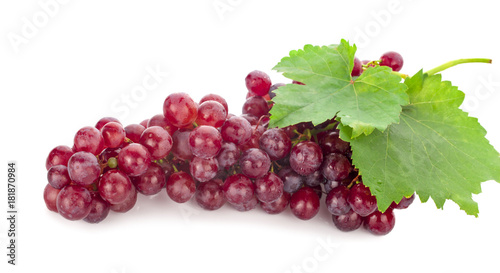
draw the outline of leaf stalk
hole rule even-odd
[[[459,64],[470,63],[492,63],[492,59],[484,58],[470,58],[466,59],[459,59],[445,63],[439,66],[429,70],[424,74],[428,74],[430,76],[445,70],[451,67],[455,66]]]

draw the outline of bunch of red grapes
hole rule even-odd
[[[317,215],[322,202],[332,215],[333,224],[342,231],[351,231],[363,226],[372,233],[382,235],[389,233],[395,225],[393,209],[407,208],[415,197],[404,198],[398,204],[394,203],[383,213],[378,210],[376,199],[362,181],[357,169],[352,165],[350,144],[340,139],[334,118],[316,126],[311,123],[302,123],[284,128],[268,128],[269,115],[275,90],[284,84],[272,84],[268,74],[257,70],[249,73],[245,80],[248,93],[240,116],[229,114],[226,99],[214,94],[205,95],[197,104],[187,93],[174,93],[169,95],[164,102],[162,113],[140,123],[123,126],[117,119],[109,117],[101,118],[94,127],[83,127],[75,134],[73,147],[57,146],[49,153],[46,163],[48,182],[44,192],[44,199],[48,209],[70,220],[83,220],[90,223],[98,223],[105,219],[111,211],[122,213],[129,211],[136,203],[138,194],[155,195],[165,191],[174,202],[183,203],[193,199],[202,209],[213,210],[221,208],[226,203],[239,211],[248,211],[260,206],[267,214],[278,214],[289,208],[298,219],[307,220]],[[363,65],[356,57],[352,76],[359,76],[368,65],[386,65],[398,72],[402,65],[402,57],[393,51],[382,55],[381,60]]]

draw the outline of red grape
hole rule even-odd
[[[126,134],[124,129],[120,123],[114,122],[108,122],[102,127],[101,132],[104,142],[104,146],[107,147],[112,148],[116,148],[121,146],[125,140]]]
[[[217,156],[221,148],[222,144],[222,137],[220,132],[215,128],[211,126],[201,125],[192,130],[189,135],[189,146],[192,152],[195,156],[207,159]]]
[[[290,165],[294,171],[303,176],[310,174],[317,170],[320,167],[323,160],[323,154],[319,145],[312,141],[304,141],[299,143],[293,147],[290,153]]]
[[[260,96],[263,96],[267,94],[271,86],[271,80],[269,76],[264,72],[256,70],[254,70],[247,75],[245,79],[245,83],[248,90]]]
[[[166,130],[161,127],[157,126],[152,126],[145,129],[142,134],[139,141],[143,146],[147,148],[151,156],[151,160],[157,160],[165,157],[169,154],[171,150],[173,145],[173,141],[171,136]]]
[[[75,152],[83,151],[91,153],[97,156],[104,148],[104,140],[100,131],[94,127],[87,126],[82,128],[75,134],[74,141]]]
[[[120,169],[128,175],[133,176],[138,176],[144,173],[148,168],[151,162],[151,156],[147,148],[140,144],[134,143],[122,148],[118,156],[118,165]]]
[[[189,201],[195,193],[196,187],[195,182],[191,176],[183,171],[178,171],[180,172],[173,173],[169,178],[166,184],[166,190],[169,197],[174,201],[178,203],[183,203]]]
[[[53,187],[49,184],[48,183],[44,189],[44,194],[43,192],[44,200],[46,205],[49,210],[57,213],[58,211],[56,203],[57,197],[61,190]]]
[[[199,206],[207,210],[214,210],[218,209],[224,205],[225,201],[224,195],[220,185],[216,182],[212,180],[199,184],[195,194],[195,199]]]
[[[298,218],[302,220],[308,220],[313,218],[319,211],[320,204],[320,200],[316,192],[312,188],[308,187],[303,187],[296,192],[292,194],[290,201],[290,207],[293,214]]]
[[[46,170],[48,171],[52,166],[59,165],[67,165],[69,159],[74,153],[74,151],[69,147],[64,145],[60,145],[51,150],[46,160]]]
[[[221,134],[224,141],[235,143],[237,145],[244,143],[250,139],[252,135],[252,128],[250,123],[243,117],[233,116],[226,121],[221,128]]]
[[[68,185],[61,190],[58,195],[56,201],[57,209],[60,215],[69,220],[80,220],[86,217],[90,213],[91,207],[92,198],[90,192],[85,188],[80,186],[72,185]]]
[[[169,122],[173,125],[179,128],[185,127],[190,125],[196,120],[197,114],[197,110],[198,106],[187,93],[173,93],[168,96],[165,101],[163,107],[164,115]]]
[[[119,204],[125,201],[130,194],[133,186],[129,177],[125,173],[120,170],[113,169],[107,172],[102,176],[98,184],[99,193],[105,200],[112,204]]]
[[[400,71],[403,65],[403,60],[402,56],[398,53],[393,51],[391,51],[384,53],[380,58],[380,65],[382,66],[386,66],[390,67],[393,71]]]
[[[68,173],[71,180],[75,183],[82,186],[86,186],[91,184],[95,182],[99,177],[101,173],[101,168],[97,159],[94,155],[88,152],[77,152],[71,156],[68,162]]]
[[[225,197],[227,201],[233,204],[244,204],[248,202],[253,198],[255,190],[255,186],[250,179],[242,174],[235,174],[227,177],[222,187],[223,192]]]

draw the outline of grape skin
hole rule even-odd
[[[120,170],[113,169],[107,172],[102,176],[98,184],[99,193],[105,200],[112,204],[119,204],[125,201],[129,195],[132,190],[133,185],[129,177],[125,173]]]
[[[239,161],[239,164],[241,168],[241,172],[245,175],[250,178],[258,178],[264,176],[268,171],[271,165],[271,161],[267,153],[260,149],[256,148],[252,148],[245,151],[242,155]]]
[[[72,185],[68,185],[61,190],[57,196],[56,204],[58,213],[65,218],[72,221],[80,220],[86,217],[90,213],[91,207],[92,198],[90,192],[86,188],[79,186]]]
[[[133,176],[137,176],[141,175],[146,172],[151,162],[151,156],[147,148],[140,144],[134,143],[122,148],[118,155],[118,165],[120,169],[128,175]]]
[[[169,197],[174,201],[178,203],[184,203],[190,200],[195,193],[196,188],[195,183],[191,176],[183,171],[179,171],[171,175],[168,180],[166,184],[166,190]]]
[[[52,166],[59,165],[67,165],[69,159],[74,153],[74,151],[69,147],[64,145],[60,145],[52,149],[49,154],[46,160],[46,170],[48,171]]]
[[[302,220],[308,220],[313,218],[319,211],[320,204],[320,200],[316,192],[312,188],[308,187],[303,187],[296,192],[292,194],[290,201],[290,207],[293,214],[298,218]]]
[[[301,175],[305,176],[310,174],[318,170],[322,163],[323,159],[323,154],[319,145],[312,141],[303,141],[294,146],[291,151],[290,156],[290,165],[294,171]]]
[[[165,100],[163,108],[165,118],[173,125],[179,128],[182,128],[190,125],[196,120],[197,114],[197,103],[193,101],[189,95],[185,93],[173,93],[168,96]]]
[[[220,208],[224,205],[226,201],[222,190],[220,185],[215,181],[211,180],[204,183],[199,184],[195,194],[195,200],[199,206],[206,210],[216,210]]]
[[[98,178],[101,173],[101,168],[97,159],[94,155],[88,152],[82,152],[78,152],[72,155],[68,162],[68,174],[71,180],[75,183],[82,186],[87,186],[95,182]]]
[[[46,206],[49,210],[57,213],[58,211],[56,203],[57,197],[61,190],[53,187],[49,184],[48,183],[44,189],[44,191],[43,195]]]
[[[201,125],[192,130],[189,135],[188,141],[191,151],[195,156],[206,159],[214,157],[219,153],[222,146],[222,137],[219,131],[215,128],[211,126]]]

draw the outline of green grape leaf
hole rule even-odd
[[[406,79],[410,103],[403,107],[399,124],[392,124],[383,132],[376,131],[368,136],[362,135],[352,139],[352,129],[344,124],[339,126],[342,138],[350,142],[353,151],[352,156],[353,163],[359,170],[364,182],[376,197],[380,210],[384,212],[393,201],[399,202],[403,196],[409,196],[416,192],[423,203],[431,197],[438,208],[442,208],[447,199],[452,200],[469,215],[478,215],[478,206],[471,196],[481,192],[480,183],[489,180],[500,181],[500,158],[498,153],[485,137],[486,131],[477,120],[458,108],[464,100],[464,93],[447,81],[441,81],[441,75],[428,76],[421,71],[412,77]]]
[[[312,121],[315,125],[330,119],[335,116],[343,124],[352,128],[353,138],[362,134],[368,135],[376,129],[384,131],[389,124],[399,122],[399,116],[402,109],[401,106],[408,104],[408,96],[405,92],[407,88],[405,84],[401,83],[401,77],[392,73],[390,67],[370,67],[360,76],[356,78],[351,77],[356,46],[351,46],[343,39],[339,45],[321,46],[306,45],[303,50],[291,51],[289,56],[282,59],[273,69],[283,73],[285,77],[304,83],[306,85],[289,84],[275,90],[276,96],[273,100],[275,104],[271,110],[270,127],[284,127],[302,122]]]

